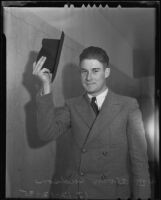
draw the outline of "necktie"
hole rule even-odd
[[[95,101],[96,101],[96,97],[92,97],[91,101],[91,105],[96,115],[98,115],[99,112],[98,107]]]

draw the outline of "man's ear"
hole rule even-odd
[[[110,68],[106,67],[108,68],[105,68],[105,78],[109,77],[110,73]]]

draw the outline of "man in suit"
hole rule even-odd
[[[42,57],[38,62],[33,64],[33,74],[39,77],[42,82],[42,87],[41,94],[37,96],[37,121],[38,131],[41,139],[47,141],[55,140],[61,135],[67,132],[68,129],[71,129],[72,137],[72,151],[70,164],[64,177],[60,180],[56,182],[53,181],[52,187],[56,184],[61,183],[62,187],[62,194],[53,194],[53,197],[60,198],[108,199],[115,199],[140,198],[145,199],[150,198],[150,181],[148,168],[147,147],[141,113],[139,109],[137,101],[133,98],[119,95],[111,91],[106,84],[106,79],[110,76],[109,58],[106,52],[102,48],[92,46],[83,50],[80,56],[80,70],[81,82],[86,92],[80,96],[67,100],[63,108],[56,109],[52,100],[51,87],[51,75],[48,69],[42,67],[46,58]]]

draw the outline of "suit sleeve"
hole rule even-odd
[[[37,127],[39,136],[41,140],[46,141],[56,140],[59,136],[66,132],[70,127],[70,112],[68,107],[66,103],[65,106],[60,108],[55,108],[54,105],[52,98],[52,94],[51,93],[43,96],[37,95],[36,99],[37,105]]]
[[[141,112],[138,105],[137,101],[134,99],[130,105],[129,113],[128,118],[128,123],[127,130],[129,147],[130,159],[131,164],[132,182],[132,188],[133,198],[136,199],[140,198],[142,199],[146,199],[150,198],[151,192],[149,170],[148,164],[147,149],[147,145],[145,135]]]

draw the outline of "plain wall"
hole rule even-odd
[[[110,88],[121,94],[135,97],[139,99],[143,93],[144,89],[142,89],[145,82],[137,78],[133,78],[133,48],[127,43],[126,38],[122,37],[117,30],[100,15],[97,11],[93,12],[84,10],[77,15],[73,14],[74,10],[69,13],[68,18],[64,18],[63,24],[56,17],[59,12],[55,13],[55,27],[50,25],[35,15],[31,13],[31,9],[21,8],[5,8],[4,17],[4,28],[7,41],[7,109],[6,164],[7,196],[14,197],[46,197],[49,190],[51,177],[55,171],[55,160],[60,148],[65,152],[68,147],[66,146],[62,147],[67,138],[67,134],[61,141],[46,144],[40,141],[37,135],[36,122],[36,106],[35,97],[39,87],[39,82],[32,75],[32,65],[36,58],[38,52],[41,47],[41,41],[43,37],[52,38],[60,38],[62,28],[66,34],[57,73],[56,77],[52,86],[53,94],[53,100],[56,106],[60,106],[64,104],[65,99],[81,94],[83,89],[80,83],[78,68],[78,56],[84,47],[90,45],[97,45],[106,49],[111,59],[111,77],[107,80]],[[145,90],[152,96],[152,92],[149,88]],[[153,76],[151,81],[154,81]],[[151,84],[148,79],[147,82]]]

